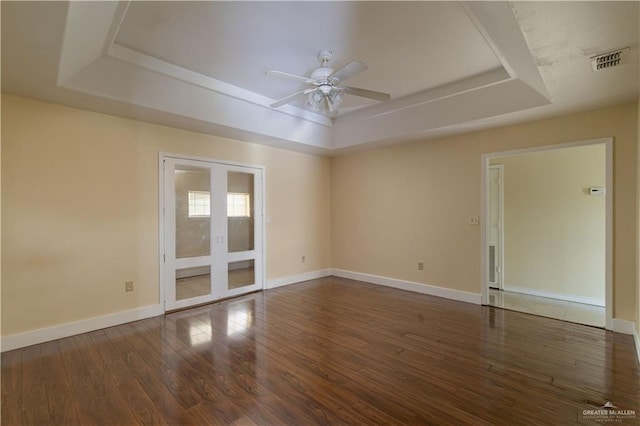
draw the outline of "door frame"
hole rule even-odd
[[[613,330],[613,201],[614,197],[613,176],[613,137],[599,138],[554,145],[550,145],[482,154],[481,159],[481,210],[483,217],[481,224],[481,285],[482,289],[481,300],[482,305],[489,305],[488,260],[488,251],[489,209],[488,197],[489,187],[489,164],[492,159],[543,151],[592,145],[601,144],[605,145],[605,166],[606,170],[605,186],[606,190],[605,195],[605,299],[606,330]]]
[[[159,180],[158,191],[158,230],[159,234],[158,245],[159,285],[159,302],[162,306],[163,312],[167,313],[165,291],[166,281],[165,260],[166,262],[165,249],[166,236],[165,233],[165,187],[164,164],[165,159],[169,159],[199,161],[219,164],[228,166],[249,168],[253,169],[260,170],[262,177],[261,181],[262,203],[260,211],[255,210],[255,214],[260,216],[256,220],[260,221],[262,233],[260,247],[256,247],[256,250],[260,250],[262,254],[260,264],[262,271],[259,286],[261,290],[266,289],[267,264],[266,260],[267,256],[266,245],[266,179],[265,166],[217,159],[206,157],[172,153],[161,151],[158,154],[158,176]]]
[[[499,205],[498,203],[499,224],[498,249],[497,258],[499,261],[499,270],[496,274],[498,285],[498,289],[502,290],[504,287],[504,168],[502,164],[489,165],[489,163],[487,172],[491,169],[495,169],[499,171],[499,178],[498,182],[499,186]],[[489,213],[487,213],[487,222],[489,219]],[[487,191],[487,197],[489,197],[489,191]]]

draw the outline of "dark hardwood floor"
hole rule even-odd
[[[347,424],[594,424],[594,419],[583,416],[583,410],[600,409],[608,400],[620,409],[639,410],[637,419],[625,419],[623,424],[636,424],[640,418],[639,373],[632,336],[521,313],[468,304],[337,278],[326,278],[279,288],[196,308],[16,350],[2,354],[2,425],[53,424],[77,425],[194,424],[272,425]]]

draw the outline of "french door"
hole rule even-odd
[[[163,257],[164,267],[163,273],[165,304],[165,310],[173,310],[263,289],[263,274],[262,169],[210,161],[187,159],[164,156],[162,160],[164,183],[163,187],[164,249]]]

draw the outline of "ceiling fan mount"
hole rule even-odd
[[[326,67],[328,63],[332,58],[334,53],[330,50],[326,49],[323,50],[319,51],[317,58],[323,67]]]
[[[324,49],[319,52],[317,56],[320,66],[311,72],[309,77],[300,76],[279,71],[267,71],[267,75],[287,78],[302,81],[311,87],[288,96],[273,103],[269,106],[276,108],[291,102],[302,96],[308,96],[307,103],[312,110],[317,111],[324,109],[332,115],[336,114],[345,94],[349,94],[380,101],[391,99],[389,94],[348,86],[338,86],[339,83],[368,68],[362,61],[352,61],[337,71],[328,66],[333,56],[332,50]]]

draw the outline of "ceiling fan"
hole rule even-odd
[[[312,87],[298,92],[270,104],[271,107],[276,108],[291,102],[301,96],[307,96],[307,104],[315,111],[320,111],[323,107],[331,114],[335,114],[343,99],[344,94],[348,94],[380,101],[390,100],[390,94],[349,86],[337,86],[343,81],[368,68],[362,61],[353,61],[336,71],[327,65],[334,54],[329,50],[322,50],[317,54],[320,67],[314,70],[309,77],[300,76],[280,71],[266,71],[267,75],[287,78],[305,82]]]

